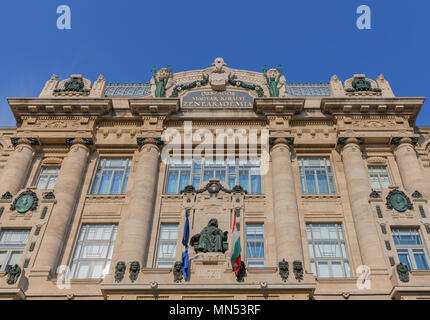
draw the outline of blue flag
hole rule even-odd
[[[188,251],[188,246],[190,230],[189,225],[189,212],[187,208],[186,213],[186,219],[184,227],[184,231],[182,240],[182,244],[185,246],[185,250],[182,257],[181,268],[184,278],[187,279],[189,278],[189,267],[190,267]]]

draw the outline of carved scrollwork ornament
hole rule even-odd
[[[159,138],[158,138],[140,137],[138,137],[136,138],[138,146],[142,147],[143,146],[149,144],[159,147],[163,146],[164,142]]]
[[[122,281],[124,277],[126,270],[126,264],[124,261],[120,261],[116,264],[115,269],[115,274],[114,279],[115,277],[115,282],[119,282],[118,283]]]
[[[31,191],[32,190],[28,190],[23,192],[16,198],[15,199],[10,208],[11,212],[15,210],[20,213],[25,213],[31,210],[31,211],[35,211],[37,209],[38,205],[38,198],[35,192]]]
[[[39,140],[36,138],[23,138],[13,137],[15,138],[11,138],[11,142],[14,147],[15,147],[21,144],[25,144],[30,146],[34,146],[39,145]]]
[[[182,194],[194,194],[196,191],[193,185],[187,185],[184,189],[179,192]]]
[[[371,192],[369,197],[372,199],[377,199],[381,198],[380,194],[375,190],[371,190],[373,191]]]
[[[134,261],[130,263],[129,273],[129,277],[131,281],[131,282],[135,282],[137,280],[140,270],[140,264],[138,261]]]
[[[416,199],[422,199],[423,197],[423,196],[420,192],[416,190],[416,191],[412,193],[412,197]]]
[[[51,191],[47,193],[43,196],[43,199],[48,200],[52,200],[56,199],[54,192]]]
[[[1,200],[10,200],[14,197],[13,196],[10,192],[7,192],[3,194],[1,198]]]
[[[288,278],[289,274],[289,263],[284,259],[278,263],[279,271],[279,273],[283,281],[286,282]]]

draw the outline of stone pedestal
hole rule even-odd
[[[406,138],[400,139],[400,141],[394,152],[397,164],[399,169],[403,184],[404,188],[410,193],[412,193],[417,190],[422,193],[426,198],[430,197],[430,187],[425,175],[418,160],[416,152],[411,140],[412,139]]]
[[[89,154],[89,150],[81,140],[75,139],[66,158],[63,161],[54,191],[58,203],[54,207],[43,238],[38,255],[35,262],[34,270],[50,270],[51,274],[54,273],[63,245],[64,239],[68,232],[70,220],[73,214],[79,196],[82,183],[82,178],[87,166],[87,162]]]
[[[119,253],[119,259],[128,263],[134,261],[139,261],[143,267],[146,265],[146,259],[148,252],[148,247],[152,226],[155,196],[158,176],[158,171],[160,151],[153,139],[146,139],[139,153],[137,167],[134,174],[134,182],[131,191],[130,200],[127,214],[121,226],[123,235]]]
[[[379,268],[384,267],[385,263],[381,246],[378,240],[379,239],[374,218],[373,217],[374,214],[369,203],[369,197],[371,190],[369,175],[363,161],[359,143],[356,138],[349,138],[346,142],[342,152],[343,163],[350,201],[352,213],[359,244],[361,256],[363,264],[367,265],[372,268],[377,267]]]
[[[28,144],[23,141],[18,144],[15,149],[3,170],[2,169],[3,173],[1,177],[0,192],[0,197],[6,192],[10,192],[13,196],[20,190],[25,182],[30,166],[33,160],[34,150],[32,146]]]
[[[276,231],[276,245],[278,262],[284,259],[290,261],[298,260],[303,262],[303,253],[299,220],[296,194],[295,190],[293,173],[291,163],[291,151],[286,139],[281,138],[276,140],[271,152],[272,164],[272,174],[273,188],[272,186],[274,209],[274,216]]]

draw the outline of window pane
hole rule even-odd
[[[262,193],[261,192],[261,176],[259,175],[255,175],[251,176],[251,193],[256,194]]]
[[[109,190],[109,187],[113,171],[103,171],[98,194],[107,194]]]
[[[330,277],[328,265],[328,262],[319,261],[321,262],[317,262],[318,270],[319,277],[326,278]]]
[[[172,194],[177,193],[178,181],[178,171],[169,171],[167,181],[167,193]]]
[[[330,164],[330,160],[327,158],[299,158],[299,170],[301,185],[302,192],[306,194],[330,194],[335,193],[334,181]]]
[[[8,264],[12,266],[16,264],[19,264],[23,253],[23,251],[13,251],[10,256]]]
[[[245,190],[249,192],[250,191],[249,187],[248,183],[249,185],[248,179],[249,181],[248,175],[248,171],[242,170],[240,170],[239,173],[239,185]]]
[[[71,268],[71,274],[73,278],[103,278],[110,265],[110,260],[112,256],[115,237],[116,239],[117,225],[83,225],[81,229],[73,257],[73,262]]]
[[[190,184],[190,180],[191,172],[188,170],[182,170],[180,176],[179,192],[185,189],[185,187],[189,185]]]
[[[110,194],[120,194],[121,189],[121,185],[123,178],[124,172],[122,171],[115,171],[112,183],[111,191]]]
[[[332,275],[335,279],[336,278],[344,277],[343,266],[342,268],[342,263],[337,261],[333,261],[331,266],[332,268]]]
[[[416,265],[418,270],[425,270],[429,269],[428,266],[427,260],[426,259],[425,254],[423,249],[414,249],[413,252]]]

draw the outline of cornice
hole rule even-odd
[[[294,115],[302,112],[304,108],[306,98],[256,98],[254,101],[254,110],[257,114],[272,115],[274,114],[279,115]]]
[[[146,115],[168,115],[179,111],[179,103],[180,99],[176,98],[142,98],[140,99],[130,99],[129,101],[130,109],[133,114]]]
[[[16,120],[21,121],[23,116],[76,116],[80,115],[89,116],[100,116],[108,113],[112,108],[111,99],[107,99],[99,98],[95,99],[86,97],[87,98],[49,98],[51,99],[43,98],[7,98],[8,102]]]
[[[398,115],[408,115],[411,120],[414,122],[426,98],[418,97],[398,97],[394,98],[378,97],[343,98],[330,97],[330,98],[321,98],[321,111],[333,115],[355,115],[359,114]]]

